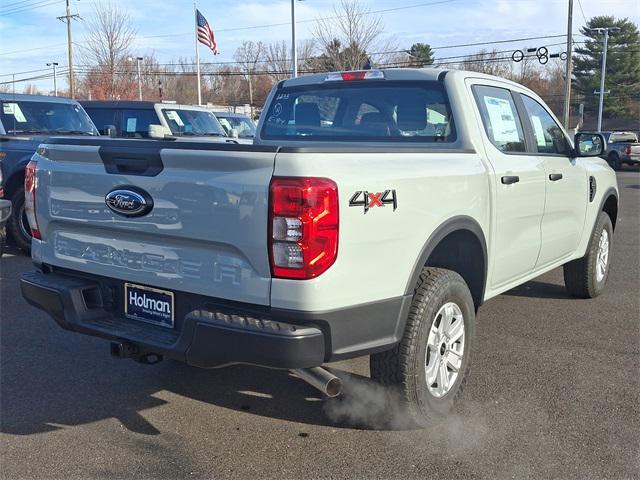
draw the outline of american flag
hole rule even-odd
[[[209,47],[212,51],[214,55],[218,54],[217,47],[213,31],[210,27],[205,17],[196,8],[197,35],[198,41]]]

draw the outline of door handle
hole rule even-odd
[[[502,176],[501,179],[501,183],[507,185],[513,184],[519,182],[519,176]]]
[[[557,181],[563,178],[563,175],[560,173],[551,173],[553,174],[549,174],[549,180],[552,181]]]

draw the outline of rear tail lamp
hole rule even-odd
[[[631,146],[627,145],[628,146],[625,146],[623,150],[626,155],[627,153],[627,155],[631,153]]]
[[[275,278],[306,279],[317,277],[328,269],[336,260],[338,248],[339,218],[337,185],[331,180],[325,178],[295,177],[273,177],[270,187],[270,218],[269,245],[272,274]]]
[[[25,210],[32,236],[37,239],[41,239],[41,235],[37,222],[35,209],[37,184],[36,169],[37,163],[32,160],[27,165],[25,171],[24,192],[25,190]]]

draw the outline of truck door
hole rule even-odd
[[[541,250],[535,269],[542,268],[565,257],[569,257],[576,249],[583,233],[588,193],[588,179],[584,168],[579,160],[573,157],[572,148],[564,132],[553,117],[541,103],[526,95],[520,94],[526,115],[524,120],[526,127],[531,129],[535,150],[545,169],[546,196],[544,214],[541,227]]]
[[[540,249],[540,226],[544,210],[545,192],[545,172],[543,159],[527,152],[527,145],[523,125],[518,113],[511,91],[505,88],[483,84],[472,87],[485,132],[483,138],[486,148],[487,157],[493,168],[492,179],[494,194],[493,199],[494,205],[491,250],[490,256],[493,260],[489,279],[491,287],[496,289],[530,273],[534,269]]]

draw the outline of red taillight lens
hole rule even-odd
[[[25,197],[25,210],[32,236],[37,239],[41,239],[41,236],[37,222],[35,208],[37,183],[36,170],[37,163],[32,160],[27,165],[25,171],[25,179],[24,183]]]
[[[339,216],[338,207],[338,186],[331,180],[323,178],[293,177],[273,177],[270,188],[270,257],[273,276],[278,278],[305,279],[314,278],[326,271],[336,260],[338,248]]]
[[[623,148],[625,154],[630,154],[631,152],[631,146],[625,146],[624,149]]]

